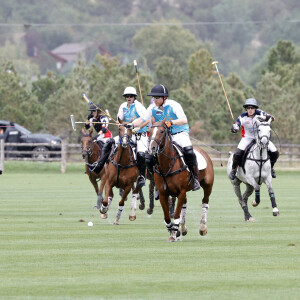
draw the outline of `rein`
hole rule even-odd
[[[166,173],[164,173],[158,161],[159,160],[155,160],[157,161],[156,165],[158,169],[154,168],[154,172],[163,177],[166,185],[166,182],[165,177],[175,175],[185,170],[187,167],[186,165],[175,171],[171,172],[171,171],[175,164],[177,159],[181,157],[180,155],[176,155],[176,150],[173,144],[172,143],[172,138],[170,132],[165,126],[159,125],[154,125],[151,127],[161,127],[165,128],[164,134],[160,141],[159,141],[154,137],[151,138],[151,141],[155,141],[157,144],[158,149],[157,154],[157,156],[163,155],[171,161],[172,161],[171,166],[169,162],[169,168]],[[166,142],[167,137],[169,137],[170,147],[171,156],[170,156],[163,152],[165,152],[167,144]],[[166,141],[165,142],[162,148],[160,148],[160,147],[164,141]]]

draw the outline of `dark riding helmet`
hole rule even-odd
[[[161,97],[165,97],[163,96],[167,97],[168,95],[168,90],[164,85],[158,84],[160,85],[155,85],[151,90],[151,92],[146,96]]]
[[[249,106],[253,106],[253,107],[257,108],[259,107],[256,99],[252,98],[248,98],[250,99],[246,99],[245,104],[242,106],[245,108]]]
[[[92,104],[89,109],[89,111],[98,111],[96,110],[101,111],[102,108],[101,108],[100,104]]]

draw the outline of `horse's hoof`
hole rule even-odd
[[[144,203],[140,203],[139,205],[139,209],[142,210],[146,209],[145,208],[145,204]]]
[[[254,224],[255,220],[253,217],[251,217],[245,221],[249,222],[253,222]]]
[[[113,225],[119,225],[119,222],[118,221],[114,221]]]
[[[102,219],[107,219],[108,216],[107,213],[103,214],[104,213],[100,213],[101,220]]]
[[[180,229],[181,233],[183,236],[187,235],[188,231],[186,226],[183,224],[181,226],[180,224]]]
[[[201,236],[203,236],[207,234],[207,228],[204,224],[203,226],[200,226],[199,232]]]
[[[256,207],[260,204],[255,201],[253,201],[252,204],[253,207]]]
[[[168,240],[168,242],[175,242],[177,240],[173,237],[170,237]]]
[[[279,216],[279,211],[277,207],[274,207],[273,210],[273,216]]]
[[[129,215],[129,220],[132,221],[136,220],[136,215],[132,216]]]
[[[100,209],[100,206],[96,205],[92,208],[98,210]]]
[[[153,213],[153,209],[149,208],[147,210],[147,214],[150,215]]]

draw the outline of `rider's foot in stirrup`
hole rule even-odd
[[[194,191],[199,190],[201,188],[200,185],[199,181],[196,179],[194,179],[193,190]]]
[[[276,178],[276,173],[274,169],[272,167],[271,170],[271,174],[272,178]]]
[[[230,179],[233,180],[236,178],[236,170],[232,170],[229,176]]]
[[[86,163],[86,164],[90,170],[92,170],[97,166],[97,162],[95,162],[91,164],[90,163]]]
[[[144,176],[140,175],[137,180],[137,185],[138,187],[142,187],[145,186],[145,180]]]

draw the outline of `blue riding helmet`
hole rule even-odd
[[[164,85],[158,84],[160,85],[155,85],[151,90],[151,92],[146,96],[161,97],[168,97],[168,90]]]

